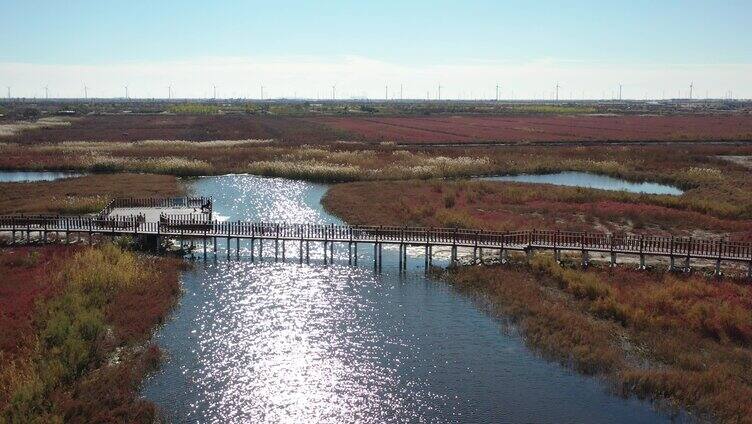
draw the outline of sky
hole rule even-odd
[[[691,83],[694,97],[752,98],[752,33],[749,29],[752,1],[697,0],[565,1],[440,1],[338,1],[224,1],[186,0],[176,1],[0,0],[0,87],[11,87],[12,97],[45,97],[45,86],[50,97],[83,97],[86,85],[89,97],[123,97],[127,85],[130,98],[168,97],[213,97],[215,85],[218,97],[260,98],[262,84],[265,97],[344,98],[400,98],[418,98],[438,98],[440,85],[442,99],[494,98],[497,83],[501,98],[553,98],[558,83],[560,99],[617,97],[620,83],[624,99],[688,97]]]

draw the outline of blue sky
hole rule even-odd
[[[712,89],[719,93],[732,88],[718,85],[729,79],[728,66],[738,67],[728,85],[745,85],[746,65],[752,64],[752,32],[748,28],[752,12],[752,1],[477,1],[260,1],[66,1],[2,0],[0,19],[0,84],[22,87],[52,83],[32,82],[31,77],[51,79],[52,66],[58,66],[61,74],[82,67],[98,75],[107,69],[114,81],[99,81],[117,86],[112,66],[124,66],[122,80],[149,76],[128,73],[127,65],[164,66],[180,73],[177,63],[185,65],[211,58],[242,60],[255,64],[284,61],[288,69],[310,70],[311,64],[349,63],[352,58],[391,67],[391,72],[373,73],[374,85],[362,88],[373,96],[387,78],[408,79],[414,88],[421,74],[426,78],[419,91],[437,84],[442,67],[525,65],[547,63],[549,68],[585,67],[591,74],[606,67],[615,79],[627,79],[629,72],[650,70],[655,73],[665,66],[667,76],[678,67],[704,67],[698,78],[713,76]],[[651,85],[644,79],[629,84],[655,97],[661,81]],[[68,77],[57,85],[61,95],[75,91]],[[587,79],[574,81],[578,90],[605,91],[588,85]],[[229,80],[219,84],[235,86],[240,82],[227,76],[217,76]],[[500,68],[499,76],[513,76],[517,74]],[[273,77],[258,71],[257,80]],[[456,71],[446,77],[463,80]],[[726,67],[724,72],[711,71],[710,67]],[[358,96],[358,89],[353,86],[348,94]],[[521,95],[533,92],[527,88],[519,90]],[[368,71],[354,67],[350,73]],[[198,74],[209,72],[193,67]],[[198,79],[184,75],[186,81]]]

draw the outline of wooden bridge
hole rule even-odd
[[[716,273],[721,275],[721,263],[727,261],[746,264],[752,279],[752,243],[679,237],[622,235],[612,234],[530,230],[506,232],[445,228],[272,223],[239,221],[235,222],[222,222],[208,219],[208,215],[161,215],[157,222],[147,222],[141,216],[123,217],[72,216],[28,215],[0,216],[0,232],[10,232],[12,243],[31,242],[32,233],[41,241],[49,241],[50,234],[56,234],[55,239],[69,242],[72,237],[87,237],[91,244],[95,236],[128,236],[147,238],[158,245],[165,239],[178,239],[181,244],[203,242],[203,251],[206,256],[208,240],[212,240],[212,251],[217,252],[218,240],[226,239],[228,256],[232,249],[231,241],[235,240],[239,256],[240,240],[250,240],[252,259],[255,254],[255,245],[258,240],[259,256],[263,255],[263,240],[273,240],[277,259],[281,242],[283,260],[287,242],[293,242],[299,249],[301,262],[309,257],[310,243],[323,243],[325,262],[327,247],[332,258],[335,243],[347,244],[350,263],[357,262],[357,250],[359,244],[372,244],[374,251],[374,263],[380,266],[382,254],[382,245],[398,245],[400,268],[406,267],[406,250],[408,246],[425,247],[425,265],[432,264],[432,247],[451,247],[451,261],[458,261],[457,248],[471,248],[473,261],[484,261],[484,251],[498,252],[498,257],[503,263],[509,251],[521,251],[529,254],[537,250],[551,250],[558,261],[563,250],[581,252],[583,264],[588,264],[590,253],[596,252],[610,255],[611,264],[616,265],[618,255],[635,255],[639,257],[640,268],[644,268],[646,256],[668,257],[673,269],[677,260],[682,261],[683,269],[690,269],[691,260],[714,260]]]

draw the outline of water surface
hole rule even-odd
[[[80,173],[60,171],[0,171],[0,182],[23,182],[46,181],[51,181],[66,178],[71,178],[85,175]]]
[[[547,174],[527,174],[499,176],[483,178],[494,181],[505,181],[548,184],[566,186],[600,189],[614,191],[624,191],[636,193],[680,195],[684,192],[678,188],[672,186],[651,182],[642,182],[638,183],[612,177],[590,173],[572,171]]]
[[[220,240],[217,258],[198,259],[194,269],[183,274],[184,295],[173,317],[156,335],[157,342],[167,351],[168,359],[159,372],[147,380],[142,394],[155,402],[172,422],[334,422],[338,423],[429,422],[616,422],[666,422],[670,419],[643,402],[611,396],[599,382],[542,359],[527,350],[518,337],[502,331],[499,322],[478,308],[474,301],[423,275],[421,249],[411,250],[407,275],[400,275],[396,266],[396,248],[384,252],[382,273],[373,271],[370,246],[359,247],[359,267],[347,266],[347,246],[336,246],[334,265],[323,265],[322,244],[311,244],[310,264],[298,264],[298,243],[286,244],[287,262],[273,262],[274,242],[264,244],[264,262],[250,262],[248,242],[242,244],[240,259],[236,259],[235,244],[228,260],[225,241]],[[321,209],[319,202],[327,187],[323,185],[251,176],[225,176],[199,179],[192,184],[197,195],[215,195],[214,211],[230,219],[324,223],[341,222]]]

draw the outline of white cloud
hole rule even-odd
[[[330,98],[334,84],[337,98],[363,97],[382,98],[389,83],[389,97],[399,97],[399,85],[403,85],[405,98],[435,98],[439,83],[442,87],[442,98],[492,98],[495,94],[495,83],[501,84],[502,98],[551,98],[557,81],[561,85],[560,98],[610,98],[618,92],[618,83],[624,84],[624,98],[653,98],[687,96],[690,82],[695,84],[695,97],[720,97],[732,89],[735,98],[752,98],[752,64],[676,64],[666,65],[587,62],[550,59],[522,63],[508,62],[476,61],[453,65],[404,65],[357,56],[344,56],[328,59],[295,56],[254,58],[212,57],[181,61],[87,65],[63,65],[16,63],[0,63],[0,85],[12,87],[13,97],[40,97],[44,95],[44,85],[49,86],[50,97],[82,97],[84,83],[89,87],[89,95],[93,97],[122,97],[128,84],[131,98],[167,97],[167,86],[172,84],[174,97],[212,97],[212,86],[216,84],[219,97],[259,97],[261,83],[266,97],[281,97]]]

